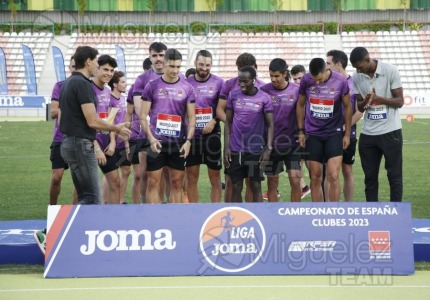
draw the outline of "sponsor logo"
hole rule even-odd
[[[237,207],[226,207],[216,211],[208,217],[201,228],[200,237],[200,249],[206,261],[213,267],[219,270],[230,273],[243,271],[251,267],[258,262],[264,251],[266,242],[266,237],[264,228],[258,217],[251,212],[245,209]]]
[[[370,231],[368,232],[369,242],[369,246],[370,258],[381,259],[390,259],[391,257],[391,249],[390,232],[388,231]]]
[[[87,238],[87,243],[80,246],[80,252],[84,255],[91,255],[97,251],[101,251],[105,252],[112,251],[137,251],[160,250],[172,250],[176,248],[176,241],[173,240],[172,232],[167,229],[160,229],[155,231],[154,233],[147,229],[143,229],[139,231],[133,230],[119,230],[115,231],[107,230],[103,231],[93,230],[84,231]]]
[[[163,89],[159,89],[158,91],[158,95],[163,95],[164,93]]]
[[[291,252],[318,252],[329,251],[333,251],[336,244],[336,241],[292,241],[289,247],[288,251]]]

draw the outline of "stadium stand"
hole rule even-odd
[[[123,48],[126,60],[127,76],[130,80],[129,83],[131,84],[137,76],[142,73],[142,65],[143,61],[148,55],[148,49],[150,44],[156,41],[165,43],[169,47],[173,47],[179,50],[183,56],[183,61],[188,62],[188,39],[179,33],[167,33],[161,34],[147,33],[138,33],[134,34],[130,33],[125,33],[121,34],[117,33],[99,33],[101,34],[92,33],[80,34],[74,33],[71,37],[68,47],[67,53],[65,55],[65,60],[69,61],[76,48],[81,45],[86,45],[94,47],[99,50],[99,54],[107,54],[116,57],[115,49],[115,45],[118,45]],[[185,72],[187,66],[183,65],[181,71]]]
[[[357,46],[362,46],[367,48],[373,58],[386,61],[395,65],[399,70],[404,89],[406,90],[418,92],[430,89],[430,31],[389,31],[367,32],[356,32],[342,33],[342,45],[347,55],[349,55],[353,48]],[[351,65],[348,65],[347,72],[352,74],[354,70]]]
[[[0,47],[4,49],[7,65],[7,74],[9,86],[9,95],[27,95],[27,89],[25,83],[25,74],[23,58],[21,45],[25,45],[29,47],[33,54],[36,72],[36,80],[39,81],[42,71],[47,59],[47,54],[54,35],[50,32],[41,32],[35,33],[25,32],[13,33],[5,32],[0,34]]]
[[[271,60],[277,57],[286,59],[289,65],[302,64],[307,65],[312,57],[323,57],[325,54],[324,38],[322,33],[298,33],[292,32],[291,34],[285,33],[223,33],[220,35],[217,33],[211,33],[208,37],[207,49],[212,52],[217,59],[214,63],[215,67],[212,71],[225,79],[237,76],[237,70],[235,63],[237,56],[244,52],[252,53],[257,59],[259,77],[265,81],[269,81],[268,67]]]
[[[322,32],[247,33],[233,32],[226,33],[210,32],[205,36],[201,37],[195,36],[191,37],[186,33],[135,33],[73,33],[70,37],[64,57],[66,65],[78,45],[88,45],[97,48],[101,54],[108,54],[115,57],[115,45],[121,46],[124,50],[127,68],[127,75],[130,84],[142,71],[142,60],[148,56],[148,48],[151,42],[158,41],[163,42],[169,47],[177,48],[183,55],[184,62],[181,72],[193,65],[194,53],[198,50],[205,48],[213,53],[214,59],[212,72],[224,78],[230,78],[236,76],[237,72],[235,62],[238,55],[244,52],[249,52],[255,55],[257,59],[259,77],[265,81],[269,81],[268,67],[270,60],[276,57],[285,58],[290,67],[296,64],[302,64],[306,66],[313,57],[324,57],[327,50],[325,38]],[[399,69],[405,90],[417,92],[430,90],[430,29],[421,31],[384,31],[342,32],[340,46],[348,55],[355,46],[365,46],[371,54],[372,58],[380,59],[396,65]],[[22,43],[29,46],[33,52],[36,69],[36,77],[39,84],[44,65],[53,63],[48,60],[47,54],[53,41],[53,35],[49,32],[32,33],[28,32],[0,32],[0,46],[5,52],[7,63],[9,90],[9,95],[26,95],[25,74],[21,47]],[[348,64],[347,72],[352,74],[355,70]]]

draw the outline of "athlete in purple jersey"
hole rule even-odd
[[[357,108],[357,104],[355,98],[355,94],[353,90],[353,85],[352,78],[345,70],[348,63],[348,57],[343,51],[337,50],[332,50],[326,53],[326,58],[327,68],[342,75],[348,82],[349,91],[351,102],[352,116],[350,142],[349,147],[343,150],[342,168],[342,172],[344,180],[343,191],[345,201],[352,201],[354,189],[353,165],[355,161],[356,146],[357,142],[356,131],[356,123],[361,119],[363,114]],[[327,180],[325,180],[326,186],[325,187],[325,191],[329,191],[329,185]]]
[[[236,77],[225,82],[221,91],[216,113],[219,120],[225,123],[226,119],[226,114],[227,100],[230,92],[235,89],[240,89],[239,84]],[[236,61],[236,65],[239,70],[244,67],[248,66],[253,67],[257,69],[256,59],[252,54],[248,53],[243,53],[238,56]],[[226,183],[224,199],[225,202],[230,202],[232,194],[232,184],[229,176],[225,168],[225,179]],[[249,179],[246,179],[246,189],[245,202],[252,202],[252,193],[249,185],[250,185]],[[258,88],[264,85],[265,83],[256,78],[256,87]]]
[[[240,90],[235,90],[230,93],[227,103],[227,110],[224,137],[224,148],[225,162],[232,184],[232,202],[242,202],[241,194],[243,187],[243,179],[250,178],[250,184],[253,198],[253,202],[262,202],[261,187],[261,182],[264,178],[262,173],[262,169],[268,163],[273,146],[273,108],[270,96],[265,93],[254,86],[256,75],[255,67],[244,67],[239,70],[239,78]]]
[[[270,156],[270,162],[266,168],[266,175],[268,175],[268,202],[278,202],[278,196],[279,175],[283,170],[284,162],[288,173],[291,190],[291,202],[299,202],[301,199],[301,192],[300,181],[302,176],[300,163],[301,157],[301,151],[297,139],[296,105],[298,96],[299,85],[289,81],[289,76],[288,66],[284,59],[276,58],[270,62],[269,69],[271,83],[265,85],[260,89],[267,93],[271,98],[273,108],[274,130],[274,135],[273,150]]]
[[[137,78],[133,87],[133,92],[134,108],[137,114],[140,116],[141,100],[143,90],[148,83],[162,76],[164,72],[164,58],[167,47],[165,44],[158,42],[152,42],[149,47],[149,58],[151,62],[151,68],[143,73]],[[147,180],[146,167],[146,157],[147,153],[140,148],[139,157],[142,175],[141,192],[141,201],[146,203],[146,192],[147,182],[143,182]],[[169,181],[167,168],[164,168],[163,179],[160,183],[160,197],[164,200],[165,194],[169,196],[170,190],[169,186],[165,183]],[[141,144],[142,148],[147,146],[147,142]]]
[[[115,154],[116,144],[116,135],[112,132],[107,132],[97,131],[96,140],[94,144],[97,160],[104,175],[104,181],[102,182],[103,198],[104,203],[119,204],[120,202],[120,177],[118,171],[117,159]],[[97,101],[97,112],[100,118],[107,120],[111,106],[111,90],[105,85],[111,80],[114,73],[114,70],[117,66],[116,60],[112,57],[108,55],[101,55],[98,59],[99,68],[97,73],[93,80],[93,89],[95,93]]]
[[[142,204],[141,193],[141,185],[143,185],[142,189],[146,192],[147,181],[146,172],[146,152],[143,150],[146,144],[146,137],[141,129],[139,118],[135,110],[134,102],[133,97],[133,84],[129,90],[127,97],[127,111],[125,119],[126,121],[131,123],[131,134],[129,143],[130,149],[127,157],[129,162],[133,163],[133,176],[132,193],[131,191],[132,199],[134,204]],[[141,152],[144,154],[142,159],[139,158]]]
[[[161,201],[158,191],[163,167],[168,166],[171,191],[169,197],[169,203],[179,203],[181,198],[182,186],[184,176],[185,164],[185,160],[189,153],[190,149],[191,141],[194,135],[195,121],[195,100],[193,87],[178,75],[182,61],[182,55],[175,49],[168,49],[165,54],[165,65],[164,74],[159,78],[149,83],[145,88],[142,97],[143,102],[140,117],[141,125],[150,143],[151,151],[147,156],[148,185],[146,198],[148,202],[155,203],[160,203]],[[185,126],[186,116],[188,119],[188,127]],[[148,125],[147,117],[149,113],[150,118],[150,122]]]
[[[216,116],[216,109],[218,102],[220,91],[224,82],[223,80],[210,72],[212,64],[212,54],[206,50],[201,50],[197,53],[195,61],[196,73],[188,78],[187,82],[193,85],[195,96],[196,127],[193,140],[191,144],[191,151],[187,158],[186,166],[187,186],[187,195],[190,203],[198,203],[198,183],[200,168],[200,164],[206,164],[208,168],[208,174],[211,185],[211,203],[220,202],[222,193],[220,171],[222,167],[221,158],[221,132],[219,122]]]
[[[306,71],[303,65],[298,64],[298,65],[293,66],[290,72],[291,74],[291,78],[293,82],[299,85],[301,80],[306,73]],[[302,173],[301,186],[302,190],[302,194],[301,199],[305,197],[310,194],[310,189],[309,187],[306,183],[303,178],[303,173],[304,167],[305,165],[307,170],[308,168],[307,162],[303,159],[303,154],[302,156],[301,165]]]
[[[122,71],[115,71],[111,79],[108,84],[111,89],[111,93],[110,104],[111,109],[118,109],[114,120],[114,124],[120,124],[125,122],[125,117],[127,110],[127,106],[126,97],[123,95],[126,91],[127,85],[125,75]],[[115,156],[117,159],[117,165],[119,165],[121,171],[120,176],[120,204],[126,203],[125,199],[125,195],[127,188],[128,179],[131,172],[131,162],[128,160],[127,155],[130,151],[129,142],[127,141],[125,142],[121,139],[117,137],[116,141],[116,145]]]
[[[59,100],[61,88],[63,85],[64,81],[58,81],[55,85],[52,91],[51,100],[51,104],[50,115],[52,119],[55,119],[53,134],[53,140],[50,147],[51,151],[50,157],[52,168],[52,174],[50,186],[49,193],[50,200],[49,201],[50,205],[55,205],[58,203],[58,199],[61,189],[61,183],[65,169],[69,168],[61,156],[60,149],[61,143],[64,137],[63,133],[61,132],[58,124],[59,106]],[[71,73],[75,71],[75,63],[73,55],[70,60],[69,69]],[[74,188],[73,193],[73,204],[76,204],[77,198],[76,190]]]
[[[300,145],[305,148],[311,176],[311,193],[312,201],[316,202],[324,200],[322,188],[322,166],[325,161],[327,165],[327,177],[330,183],[329,201],[339,201],[340,195],[340,191],[339,172],[342,161],[343,149],[349,147],[352,112],[347,80],[341,75],[326,69],[326,64],[324,60],[320,58],[315,58],[310,61],[309,68],[310,72],[305,75],[300,82],[299,97],[296,109],[297,113],[297,121]],[[345,132],[342,139],[342,128],[345,123]],[[342,114],[342,104],[344,107],[344,117]],[[305,140],[305,132],[307,136],[307,140]]]
[[[160,77],[164,72],[164,57],[167,47],[165,44],[158,42],[153,42],[149,47],[149,58],[152,64],[150,69],[144,72],[136,78],[133,88],[133,97],[135,109],[138,115],[140,115],[141,101],[142,93],[147,84],[152,81]]]

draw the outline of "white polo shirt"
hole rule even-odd
[[[399,73],[396,67],[390,64],[378,61],[376,72],[372,78],[365,74],[361,73],[353,73],[353,88],[356,94],[361,94],[364,100],[367,93],[371,92],[374,87],[377,94],[375,95],[386,98],[393,98],[392,90],[397,89],[402,87]],[[402,128],[399,109],[388,105],[375,104],[368,107],[364,114],[363,123],[361,133],[369,135],[379,135],[391,132]]]

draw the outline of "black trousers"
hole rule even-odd
[[[400,129],[381,135],[371,135],[361,134],[359,140],[359,153],[361,160],[362,167],[365,177],[365,189],[366,201],[371,202],[376,202],[379,200],[378,193],[379,184],[378,177],[381,160],[383,155],[385,160],[385,166],[390,187],[390,202],[398,202],[402,201],[403,188],[402,167],[402,147],[403,145],[402,130]]]

